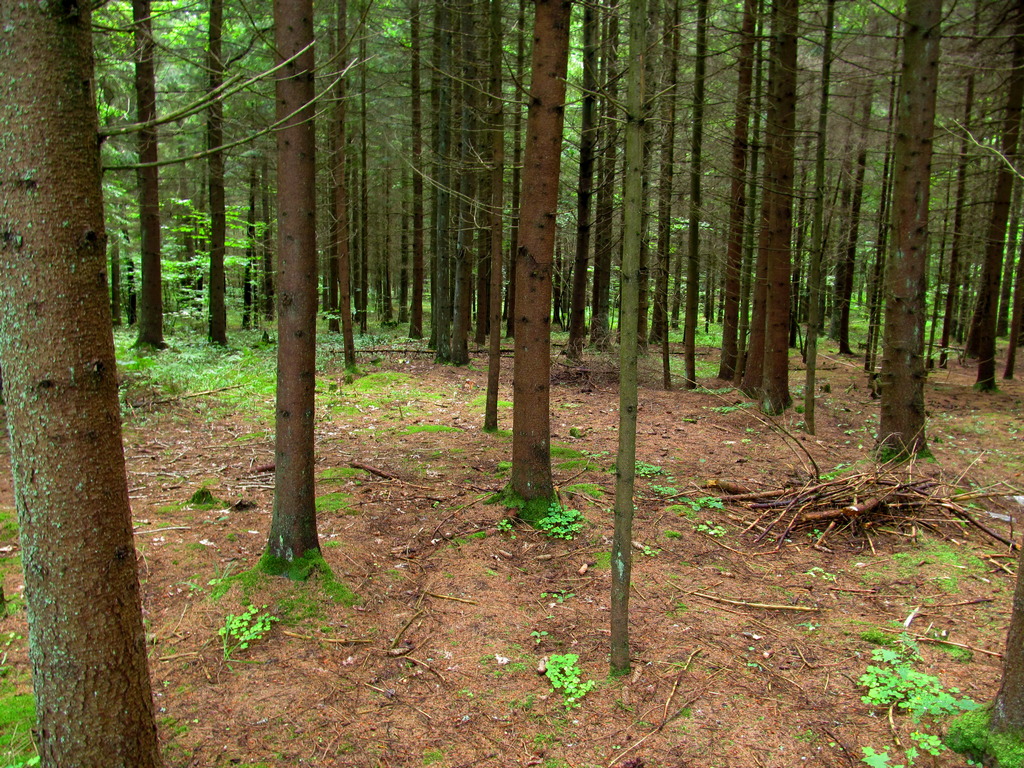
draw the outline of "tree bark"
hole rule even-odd
[[[684,388],[691,389],[696,388],[696,333],[700,287],[699,280],[700,248],[700,221],[702,201],[702,160],[706,58],[707,0],[697,0],[697,20],[694,74],[694,97],[692,113],[690,192],[690,202],[688,233],[686,303],[683,326],[684,332]]]
[[[738,76],[732,148],[732,174],[729,204],[729,226],[726,250],[725,284],[723,295],[723,326],[722,346],[718,379],[730,380],[735,376],[738,359],[738,330],[744,226],[747,202],[745,193],[751,89],[752,85],[756,0],[744,0],[743,20],[740,32],[740,46],[737,60]]]
[[[290,59],[281,69],[276,82],[277,120],[286,120],[277,134],[278,172],[278,339],[275,447],[275,496],[267,550],[263,562],[264,569],[273,573],[290,573],[291,564],[319,550],[316,522],[314,478],[315,358],[317,295],[315,160],[313,23],[312,0],[274,0],[275,45],[279,62]]]
[[[0,165],[4,178],[0,209],[0,352],[29,630],[29,657],[36,714],[35,740],[43,768],[157,768],[161,763],[149,677],[117,394],[117,367],[112,336],[93,73],[90,3],[13,3],[4,5],[4,42],[0,49]]]
[[[491,151],[490,212],[490,275],[488,344],[488,371],[484,421],[484,430],[492,432],[498,429],[498,401],[501,358],[501,323],[503,259],[503,239],[502,218],[504,202],[504,122],[501,69],[502,63],[502,27],[501,0],[490,0],[489,13],[490,48],[489,55],[489,107]]]
[[[905,457],[913,456],[925,448],[924,366],[923,353],[925,310],[924,303],[930,173],[937,83],[942,3],[935,0],[907,0],[904,35],[904,49],[895,145],[893,207],[893,249],[886,281],[887,294],[881,376],[881,414],[877,450],[880,456]]]
[[[210,342],[221,345],[227,345],[226,289],[225,260],[226,240],[225,162],[224,152],[218,148],[223,144],[223,101],[219,98],[214,98],[208,107],[207,142],[210,153],[208,160],[210,217],[209,325],[208,331]],[[212,94],[218,91],[223,83],[224,65],[222,54],[223,0],[210,0],[209,10],[207,67],[209,82],[208,93]]]
[[[600,142],[600,156],[594,220],[594,275],[593,279],[590,341],[597,348],[606,349],[610,340],[610,284],[612,255],[615,247],[613,235],[614,205],[614,186],[617,156],[617,123],[614,102],[617,97],[618,70],[617,65],[619,23],[617,11],[612,7],[609,11],[606,33],[602,39],[603,81],[603,92],[607,97],[603,100]]]
[[[973,320],[968,352],[979,359],[975,388],[984,391],[996,390],[996,322],[1008,219],[1015,174],[1012,164],[1017,157],[1022,105],[1024,101],[1024,13],[1017,7],[1013,38],[1013,49],[1001,141],[1001,158],[997,167],[994,200],[986,242],[981,283]]]
[[[421,74],[421,25],[419,0],[410,1],[411,107],[412,177],[412,289],[409,336],[413,339],[423,338],[423,290],[425,278],[424,249],[424,213],[423,190]]]
[[[586,330],[585,318],[592,223],[591,206],[593,193],[594,167],[597,128],[595,117],[597,74],[598,25],[596,9],[594,3],[585,3],[584,8],[583,31],[583,68],[579,173],[577,193],[577,226],[568,339],[565,348],[565,355],[571,360],[579,360],[585,342]]]
[[[523,171],[518,252],[516,323],[514,364],[513,459],[511,486],[515,493],[526,500],[553,499],[554,493],[550,457],[550,319],[552,288],[552,273],[562,140],[571,3],[566,0],[536,0],[532,73]]]
[[[139,334],[137,344],[160,348],[164,347],[163,326],[159,184],[157,130],[153,123],[156,119],[156,92],[151,0],[132,0],[135,53],[135,87],[137,106],[137,122],[145,126],[138,132],[139,162],[144,165],[138,171],[138,182],[140,198],[140,229],[142,282],[138,323]]]
[[[616,486],[612,562],[610,667],[613,675],[625,675],[630,669],[629,620],[629,595],[631,582],[633,502],[635,478],[636,426],[638,402],[637,382],[639,275],[643,243],[641,198],[643,187],[643,125],[646,117],[644,83],[646,50],[645,29],[647,0],[629,0],[629,51],[625,138],[624,209],[623,249],[620,276],[621,283],[619,435],[616,462]]]
[[[805,431],[811,435],[816,434],[816,386],[817,341],[821,326],[820,298],[821,288],[821,271],[826,241],[824,227],[825,167],[829,106],[835,0],[827,0],[825,18],[816,149],[811,244],[808,271],[808,299],[805,359],[806,370],[804,404],[804,419]]]

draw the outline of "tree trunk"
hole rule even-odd
[[[157,130],[153,123],[156,119],[156,95],[154,49],[151,9],[151,0],[132,0],[135,53],[135,88],[137,105],[137,122],[145,126],[138,131],[139,161],[143,165],[137,173],[140,198],[140,228],[142,285],[140,295],[138,344],[160,348],[164,347],[161,266],[159,183]]]
[[[523,100],[518,87],[513,102],[515,106],[513,116],[513,154],[511,188],[512,192],[510,247],[508,266],[506,308],[506,337],[513,338],[515,334],[516,277],[520,216],[521,175],[522,149],[522,108]],[[516,52],[516,70],[518,83],[522,83],[525,78],[525,53],[526,25],[525,14],[526,0],[519,0],[517,21]]]
[[[1022,318],[1024,314],[1024,238],[1022,238],[1020,246],[1021,252],[1018,256],[1016,276],[1014,289],[1012,313],[1009,331],[1009,341],[1003,378],[1009,380],[1014,378],[1017,349],[1021,342]]]
[[[226,345],[226,281],[224,260],[226,247],[225,172],[225,159],[223,151],[219,149],[223,142],[223,101],[215,97],[208,106],[207,141],[210,154],[208,159],[210,216],[210,260],[209,299],[209,340],[215,344]],[[224,67],[222,54],[223,0],[210,0],[209,11],[209,44],[207,62],[209,85],[208,93],[212,94],[218,91],[223,83]]]
[[[594,233],[594,273],[592,289],[592,303],[590,341],[598,349],[606,349],[610,340],[610,283],[612,256],[614,249],[613,233],[614,209],[614,187],[617,151],[617,121],[614,103],[617,97],[618,72],[617,68],[618,14],[612,7],[607,24],[607,29],[602,41],[603,79],[603,91],[607,96],[603,103],[600,142],[600,156],[595,210]]]
[[[476,179],[475,158],[478,148],[474,139],[478,131],[476,116],[477,72],[475,41],[475,0],[460,0],[459,16],[461,25],[462,88],[460,130],[458,225],[453,281],[454,297],[453,326],[451,344],[451,362],[457,365],[469,364],[468,343],[470,324],[473,260],[471,256],[475,231],[476,205]]]
[[[811,435],[816,434],[816,385],[817,341],[821,325],[820,300],[821,282],[821,267],[823,260],[826,240],[824,230],[825,167],[830,91],[835,0],[827,0],[825,18],[816,149],[811,243],[808,271],[808,298],[805,360],[806,370],[804,404],[804,417],[805,431]]]
[[[410,8],[411,102],[412,179],[412,237],[413,241],[412,258],[412,290],[409,337],[413,339],[421,339],[423,335],[423,290],[425,278],[424,249],[424,213],[423,190],[421,77],[421,25],[419,0],[411,0]]]
[[[653,345],[662,345],[663,351],[667,349],[668,327],[669,275],[671,263],[672,219],[675,161],[678,65],[680,7],[677,0],[672,1],[671,29],[665,40],[666,49],[662,55],[666,66],[661,115],[664,122],[659,181],[656,256],[654,271],[654,303],[649,341]],[[663,358],[663,384],[666,389],[670,388],[670,369]],[[698,23],[702,17],[698,10]]]
[[[333,216],[336,226],[335,252],[332,259],[336,262],[337,281],[337,307],[341,328],[345,369],[352,371],[356,368],[351,287],[351,235],[349,205],[350,193],[347,174],[348,139],[347,118],[347,79],[343,74],[338,81],[334,122],[335,138],[337,151],[333,159],[333,179],[335,192]],[[338,0],[337,11],[337,46],[341,58],[339,67],[344,70],[351,60],[351,42],[347,32],[348,0]]]
[[[564,352],[570,360],[579,360],[585,342],[586,328],[585,318],[592,222],[591,217],[591,205],[593,189],[596,136],[595,104],[596,106],[598,27],[596,7],[593,3],[585,3],[584,8],[583,31],[583,69],[579,177],[577,195],[577,227],[568,340]]]
[[[104,222],[92,56],[90,5],[69,3],[13,3],[4,5],[5,36],[0,51],[0,164],[7,180],[0,202],[2,272],[0,278],[0,353],[29,631],[29,656],[37,722],[34,731],[42,768],[156,768],[161,765],[149,676],[121,430],[106,267]]]
[[[729,225],[726,256],[722,347],[718,379],[730,380],[735,376],[738,354],[738,330],[744,226],[747,202],[745,193],[751,87],[752,87],[756,0],[744,0],[743,22],[740,32],[740,46],[737,61],[738,77],[732,148],[732,174],[729,204]]]
[[[359,179],[359,211],[358,286],[356,310],[360,333],[364,335],[368,332],[370,234],[369,229],[369,211],[368,140],[367,120],[368,116],[367,91],[367,71],[368,67],[367,48],[367,34],[360,34],[359,40],[360,106],[359,114],[360,124]]]
[[[119,234],[115,234],[110,240],[110,265],[109,269],[110,279],[110,304],[113,326],[118,327],[122,324],[121,311],[121,280],[120,276],[121,262],[120,244],[121,240]]]
[[[1019,740],[1021,732],[1024,732],[1024,654],[1020,653],[1024,645],[1024,569],[1024,547],[1018,559],[1017,579],[1012,602],[1012,610],[1007,637],[1006,651],[999,691],[996,696],[992,710],[989,726],[991,731],[998,734],[1010,734]]]
[[[561,155],[571,4],[565,0],[536,0],[532,71],[523,173],[517,270],[517,295],[514,369],[513,458],[511,488],[525,500],[554,499],[550,457],[550,319],[552,288],[552,270]]]
[[[489,349],[487,387],[484,421],[484,430],[491,432],[498,430],[498,402],[501,355],[501,324],[503,256],[503,238],[502,219],[504,200],[504,124],[501,71],[502,61],[502,31],[501,0],[490,0],[489,15],[490,48],[489,55],[489,109],[491,149],[490,212],[490,274],[488,343]]]
[[[246,250],[243,285],[243,309],[242,328],[248,330],[254,326],[254,303],[253,276],[257,271],[256,260],[257,246],[256,223],[256,201],[258,177],[254,164],[250,169],[249,184],[249,195],[246,224]]]
[[[452,82],[449,71],[451,67],[451,33],[449,27],[449,11],[444,0],[438,0],[435,13],[435,23],[440,31],[440,38],[436,47],[435,86],[437,100],[435,146],[435,176],[437,183],[434,199],[435,206],[434,221],[436,247],[434,257],[434,283],[431,301],[432,331],[431,337],[435,344],[435,361],[442,364],[450,362],[453,315],[452,292],[452,263],[450,226],[451,212],[451,194],[450,190],[451,164],[449,156],[451,125],[451,98]]]
[[[263,260],[263,275],[262,296],[264,304],[263,314],[266,321],[273,321],[276,307],[274,277],[274,244],[273,230],[270,209],[270,174],[265,160],[261,172],[261,217],[263,224],[261,249]]]
[[[690,193],[690,203],[688,233],[686,303],[683,325],[684,333],[684,388],[691,389],[696,388],[696,337],[699,295],[700,291],[699,276],[700,252],[700,222],[702,199],[702,159],[706,56],[707,0],[697,0],[697,19],[694,79],[694,97],[692,113]]]
[[[635,458],[636,453],[638,320],[640,255],[643,245],[642,219],[643,129],[646,102],[644,90],[646,0],[629,0],[629,27],[630,53],[628,71],[625,149],[623,250],[620,277],[621,282],[619,431],[616,464],[616,487],[612,552],[611,624],[610,663],[612,675],[624,675],[630,671],[629,623],[628,607],[631,578],[632,528],[634,508]]]
[[[881,377],[881,415],[877,451],[881,457],[911,457],[925,448],[924,365],[923,355],[925,278],[932,141],[934,126],[942,3],[935,0],[907,0],[903,61],[896,132],[893,202],[893,257],[890,261],[886,282],[887,295]]]
[[[1024,13],[1017,7],[1013,41],[1013,49],[1001,143],[1001,158],[998,164],[993,207],[986,241],[985,256],[982,266],[982,278],[970,336],[974,343],[967,350],[979,359],[975,388],[984,391],[996,390],[996,322],[1007,227],[1015,173],[1012,164],[1017,157],[1022,105],[1024,101]]]
[[[281,68],[276,81],[277,120],[284,121],[277,134],[278,176],[278,338],[275,452],[275,494],[268,546],[260,567],[269,572],[297,576],[293,565],[319,550],[316,522],[314,477],[315,359],[317,295],[315,160],[313,19],[312,0],[274,0],[275,46]]]

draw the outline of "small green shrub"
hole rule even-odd
[[[585,519],[582,514],[577,510],[564,507],[554,500],[549,506],[547,515],[538,521],[536,527],[551,538],[570,540],[584,527]]]
[[[254,606],[250,605],[244,613],[238,615],[230,614],[226,616],[224,625],[217,631],[222,639],[223,658],[227,662],[232,661],[234,654],[238,651],[247,649],[251,643],[261,640],[270,632],[272,623],[279,620],[276,616],[266,613],[261,613],[259,609]],[[263,605],[261,609],[266,610],[267,605]]]
[[[582,673],[578,665],[578,654],[565,654],[563,655],[553,655],[548,659],[545,674],[554,690],[561,690],[564,695],[564,705],[567,711],[579,705],[579,701],[597,684],[592,680],[583,682]]]

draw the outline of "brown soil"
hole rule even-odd
[[[640,398],[638,454],[648,476],[638,478],[632,606],[632,675],[608,678],[609,568],[617,413],[613,365],[594,359],[583,370],[556,364],[551,408],[556,482],[566,505],[583,511],[589,524],[573,541],[553,540],[520,525],[512,533],[498,529],[508,510],[484,503],[507,479],[510,439],[481,432],[486,359],[467,369],[433,366],[423,354],[386,354],[362,371],[378,375],[347,384],[340,372],[323,378],[318,443],[319,495],[328,495],[319,521],[324,557],[361,601],[353,608],[328,599],[315,577],[303,586],[277,579],[241,578],[216,600],[217,580],[252,568],[264,547],[272,503],[272,473],[258,471],[273,461],[270,425],[227,408],[218,393],[137,409],[125,426],[156,706],[169,766],[601,766],[731,768],[861,765],[862,745],[889,751],[899,763],[917,725],[904,713],[869,707],[857,682],[877,647],[860,636],[875,627],[893,633],[914,612],[910,632],[975,648],[969,659],[922,641],[919,668],[981,702],[995,694],[1001,653],[1009,614],[1014,562],[994,540],[930,507],[911,520],[872,519],[815,530],[793,529],[785,541],[757,535],[766,513],[739,502],[693,512],[688,500],[723,495],[708,482],[727,479],[759,490],[809,482],[808,452],[823,472],[873,473],[869,457],[878,413],[857,360],[828,356],[821,363],[817,437],[804,436],[793,410],[773,425],[748,409],[740,392],[660,392],[653,359]],[[929,441],[937,459],[907,469],[913,476],[983,486],[1023,487],[1020,451],[1022,384],[1005,381],[996,395],[972,392],[974,369],[955,364],[929,381]],[[280,618],[268,635],[225,662],[217,629],[251,602]],[[576,653],[584,675],[598,684],[573,710],[536,670],[542,656]],[[231,508],[193,510],[187,500],[204,484]],[[3,619],[0,630],[25,634],[24,611]],[[10,647],[7,663],[25,672],[24,648]],[[8,596],[20,589],[20,576],[9,571],[3,587]],[[961,766],[964,759],[946,753],[934,766]],[[814,608],[810,611],[767,609],[742,603]],[[511,429],[511,407],[503,406],[500,426]],[[793,389],[802,384],[803,370],[793,370]],[[13,503],[6,480],[0,503]],[[511,398],[507,373],[501,396]]]

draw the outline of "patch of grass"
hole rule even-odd
[[[33,697],[31,693],[21,694],[8,693],[0,697],[0,761],[4,765],[21,765],[24,761],[36,758],[36,751],[32,739],[31,732],[36,720]]]
[[[591,471],[595,472],[600,471],[601,467],[589,458],[583,458],[581,459],[573,459],[561,462],[556,465],[557,469],[563,471],[581,471],[579,472]]]
[[[595,557],[595,568],[604,569],[610,569],[611,557],[611,551],[601,551]]]
[[[355,379],[351,386],[356,392],[371,394],[378,394],[382,391],[411,384],[413,377],[408,374],[392,371],[382,371],[365,375]]]
[[[470,401],[469,406],[476,408],[486,408],[486,395],[481,395]],[[498,408],[511,408],[514,404],[510,401],[502,400],[498,399],[497,404]]]
[[[550,445],[550,457],[555,458],[574,459],[583,457],[584,453],[581,451],[567,446],[559,445]]]
[[[441,762],[445,759],[445,755],[443,751],[438,749],[424,751],[422,761],[423,765],[433,765]]]
[[[590,483],[580,483],[566,486],[562,489],[568,493],[574,493],[594,497],[602,497],[605,493],[604,489],[599,485]]]
[[[666,506],[664,511],[683,516],[691,520],[697,519],[699,510],[694,510],[690,505],[678,504]]]
[[[334,467],[323,470],[320,474],[319,479],[324,482],[348,480],[349,479],[366,477],[368,474],[365,470],[353,467]]]
[[[343,511],[350,512],[348,505],[352,497],[350,493],[336,492],[323,494],[316,497],[315,504],[317,512],[324,513],[333,513]]]
[[[17,517],[15,509],[9,508],[0,508],[0,540],[12,541],[16,539],[18,534]]]
[[[670,539],[682,539],[682,533],[677,531],[671,530],[667,530],[663,532],[663,536]]]

